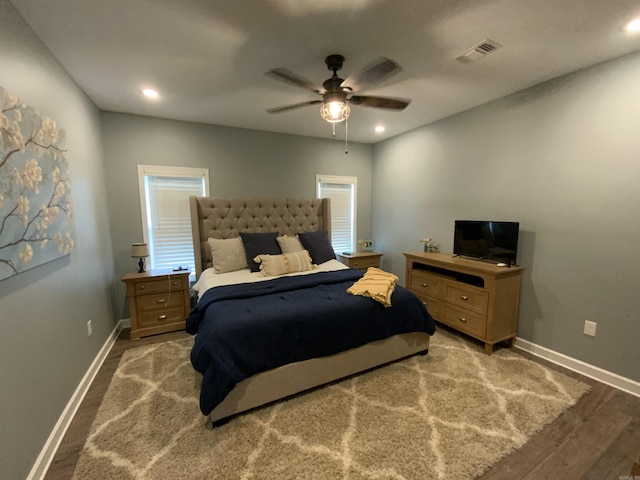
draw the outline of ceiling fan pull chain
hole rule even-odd
[[[345,120],[345,154],[348,154],[348,116]]]
[[[335,137],[335,123],[332,123],[332,136]]]

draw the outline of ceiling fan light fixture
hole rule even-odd
[[[330,123],[338,123],[343,121],[347,119],[350,113],[350,107],[346,101],[347,100],[338,99],[340,100],[325,101],[321,106],[321,115],[323,119]]]
[[[322,82],[322,88],[318,88],[307,80],[283,68],[275,68],[268,71],[268,75],[285,82],[305,89],[322,96],[322,100],[313,100],[267,109],[268,113],[274,114],[316,104],[321,104],[320,112],[322,118],[333,126],[333,133],[335,137],[335,123],[345,122],[345,138],[346,138],[351,104],[359,106],[399,111],[407,107],[411,101],[398,98],[372,96],[354,95],[355,91],[362,88],[369,88],[401,70],[400,66],[392,60],[382,57],[371,64],[358,74],[350,76],[345,80],[339,77],[337,73],[342,68],[345,58],[337,53],[326,57],[325,62],[329,70],[333,72],[331,77]]]

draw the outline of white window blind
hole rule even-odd
[[[317,191],[318,198],[331,198],[331,242],[334,249],[337,253],[348,251],[354,251],[356,230],[356,196],[357,178],[340,176],[316,175]]]
[[[179,267],[188,268],[195,276],[195,267],[189,206],[188,200],[189,196],[209,196],[208,170],[182,167],[161,167],[139,165],[138,170],[141,193],[141,204],[144,239],[149,247],[149,264],[152,269],[173,269]]]

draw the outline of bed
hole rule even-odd
[[[260,272],[250,272],[249,268],[222,273],[215,269],[212,248],[220,244],[234,244],[240,235],[244,241],[252,235],[272,232],[280,237],[315,238],[324,231],[330,237],[330,203],[328,199],[254,198],[224,199],[204,197],[189,197],[198,295],[199,300],[187,319],[187,330],[196,336],[190,359],[195,369],[203,373],[200,408],[214,426],[224,423],[237,414],[336,380],[416,354],[426,354],[435,324],[418,298],[398,285],[393,293],[393,307],[386,308],[370,298],[348,295],[345,288],[360,279],[365,272],[347,268],[335,259],[326,260],[310,271],[272,277],[262,277]],[[317,318],[326,318],[320,327],[312,323],[308,332],[296,325],[295,338],[283,340],[278,350],[269,350],[268,342],[277,342],[288,331],[291,322],[298,322],[298,317],[317,322]],[[367,321],[366,327],[353,327],[347,334],[331,332],[357,321]],[[229,324],[231,332],[218,333],[220,324]],[[236,310],[252,314],[251,325]],[[383,320],[393,311],[397,317],[396,321]],[[362,333],[372,335],[373,339],[354,338]],[[238,343],[229,349],[230,339],[234,334]],[[273,305],[281,306],[285,310],[270,312]],[[227,374],[227,366],[234,361],[233,373]],[[253,330],[238,333],[239,326]],[[292,308],[299,312],[290,320]],[[263,315],[273,315],[267,323]],[[254,361],[258,355],[268,356]]]

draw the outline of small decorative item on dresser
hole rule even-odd
[[[145,272],[145,263],[144,258],[149,256],[149,252],[148,247],[146,243],[134,243],[132,246],[132,255],[131,253],[132,258],[140,258],[138,263],[139,267],[138,273],[142,273]]]
[[[420,240],[421,243],[424,243],[424,252],[438,253],[440,250],[440,245],[432,240],[431,238],[425,238]]]
[[[365,239],[367,240],[358,240],[359,251],[362,252],[373,252],[373,241],[369,239]]]

